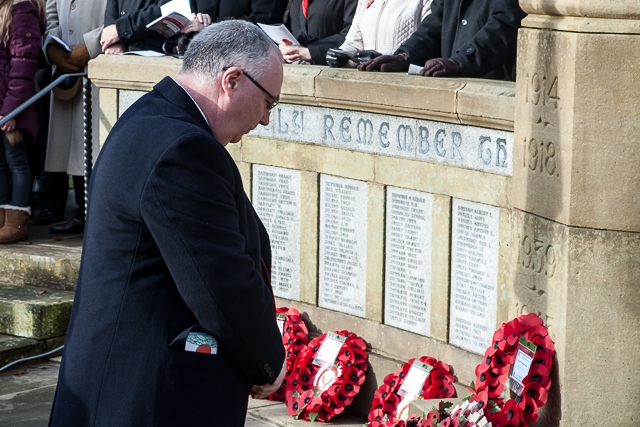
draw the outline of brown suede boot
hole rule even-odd
[[[26,210],[22,210],[5,207],[5,224],[0,230],[0,244],[4,244],[13,243],[28,239],[28,232],[26,224],[30,213]]]
[[[1,229],[4,225],[5,221],[5,209],[2,207],[0,207],[0,227]]]

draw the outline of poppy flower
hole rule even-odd
[[[506,425],[503,423],[514,423],[515,426],[519,426],[523,420],[521,407],[514,401],[516,400],[511,399],[506,402],[501,411],[502,415],[502,425]]]
[[[430,356],[423,356],[419,358],[420,363],[421,362],[427,364],[436,368],[438,364],[443,365],[444,368],[445,364],[448,368],[448,365],[438,361],[438,360]]]
[[[525,328],[530,329],[538,326],[542,326],[543,324],[543,320],[537,315],[533,313],[529,313],[519,317],[518,320],[525,325]]]
[[[542,348],[538,348],[538,349],[534,355],[533,359],[532,364],[541,364],[545,366],[550,369],[552,368],[553,359],[554,351],[550,351]]]
[[[447,398],[452,397],[456,392],[454,385],[453,387],[453,382],[449,381],[440,380],[434,382],[429,388],[429,398]]]
[[[522,395],[532,398],[536,403],[538,407],[542,406],[547,403],[548,398],[548,394],[547,390],[542,386],[540,382],[528,382],[523,390]]]
[[[487,405],[489,399],[488,392],[487,390],[483,390],[481,391],[480,391],[476,394],[471,396],[469,400],[469,402],[480,404],[480,408],[485,408]]]
[[[525,424],[529,424],[533,423],[538,420],[538,406],[535,400],[532,398],[523,394],[524,395],[518,396],[520,399],[519,403],[516,398],[516,402],[521,409],[522,414],[522,418]]]

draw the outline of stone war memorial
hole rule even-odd
[[[535,313],[543,319],[556,348],[548,400],[541,412],[537,426],[640,426],[640,417],[634,409],[640,399],[640,178],[640,94],[635,85],[640,73],[640,2],[632,0],[520,0],[528,15],[519,33],[516,83],[473,79],[424,78],[396,73],[370,73],[310,66],[286,66],[280,105],[272,112],[269,127],[259,127],[228,149],[241,171],[246,192],[270,233],[273,252],[273,285],[279,306],[298,308],[313,335],[346,328],[367,341],[370,366],[363,389],[354,402],[352,410],[366,415],[375,389],[408,359],[428,355],[452,365],[460,385],[470,385],[496,328],[522,314]],[[181,62],[173,58],[145,58],[126,56],[101,56],[90,63],[90,78],[100,89],[101,142],[124,109],[166,75],[176,76]]]

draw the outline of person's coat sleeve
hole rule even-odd
[[[240,231],[241,216],[234,195],[236,178],[230,157],[221,151],[225,149],[211,138],[203,138],[201,133],[184,136],[169,147],[155,166],[145,186],[141,202],[143,218],[160,249],[182,297],[201,325],[218,339],[220,348],[246,377],[254,384],[274,383],[284,362],[284,350],[275,318],[272,292],[261,276],[261,265],[256,265],[245,249],[248,244]]]
[[[105,12],[104,27],[115,24],[120,41],[126,45],[142,40],[158,34],[154,31],[146,28],[146,25],[161,16],[161,5],[168,2],[168,0],[162,0],[158,3],[139,8],[129,11],[125,11],[125,15],[121,15],[120,7],[117,0],[108,0],[107,6]]]
[[[326,65],[326,54],[329,49],[340,46],[345,40],[345,38],[350,29],[357,6],[357,0],[345,0],[342,14],[344,21],[344,26],[340,32],[329,36],[311,43],[307,46],[311,55],[313,64],[320,65]]]
[[[452,53],[451,58],[459,64],[461,75],[468,77],[483,77],[511,57],[515,57],[517,46],[517,32],[525,15],[519,5],[517,0],[497,0],[492,2],[492,8],[487,22],[471,40],[461,46]]]
[[[42,43],[42,35],[40,27],[40,22],[34,9],[32,12],[23,12],[14,14],[10,31],[9,43],[10,59],[9,79],[6,93],[0,109],[0,116],[6,116],[28,100],[34,94],[34,79],[38,64],[38,59]]]
[[[364,47],[362,33],[360,26],[360,22],[362,18],[367,0],[358,0],[357,7],[353,18],[352,18],[350,27],[340,48],[341,50],[350,51],[362,50]]]
[[[434,0],[431,4],[431,13],[426,16],[413,34],[396,50],[396,54],[403,53],[407,54],[410,63],[422,66],[427,60],[441,56],[442,27],[443,19],[444,0]]]

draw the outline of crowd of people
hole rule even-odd
[[[169,38],[147,28],[147,24],[161,16],[161,7],[168,0],[46,0],[15,0],[0,0],[0,119],[29,99],[36,89],[60,74],[86,72],[88,62],[100,54],[119,54],[127,51],[146,50],[183,55],[192,37],[212,23],[232,19],[271,25],[285,23],[300,45],[278,45],[286,62],[356,68],[361,71],[404,72],[413,64],[421,75],[436,77],[474,77],[514,80],[517,31],[524,14],[515,0],[188,0],[193,13],[191,21],[176,35]],[[64,82],[69,85],[0,126],[0,243],[12,243],[28,238],[27,222],[50,226],[51,233],[82,233],[85,225],[83,107],[79,78]],[[70,181],[73,185],[77,211],[70,220],[63,223]],[[99,104],[98,90],[92,90],[91,95],[94,106]]]

